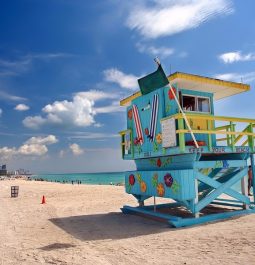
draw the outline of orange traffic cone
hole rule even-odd
[[[45,204],[46,202],[45,196],[43,195],[41,204]]]

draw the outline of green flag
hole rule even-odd
[[[163,87],[169,83],[169,82],[165,74],[163,69],[162,69],[161,65],[159,65],[157,70],[154,72],[146,76],[139,79],[138,78],[138,82],[142,95],[144,95],[149,93],[156,89]]]

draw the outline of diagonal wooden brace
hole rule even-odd
[[[200,181],[205,183],[209,186],[216,189],[217,188],[224,184],[224,183],[217,181],[213,179],[209,178],[205,176],[199,172],[198,172],[197,176],[198,175],[197,179]],[[232,189],[227,189],[227,190],[222,193],[224,193],[232,197],[233,197],[242,202],[247,203],[247,202],[250,203],[250,202],[247,197]],[[227,181],[228,180],[229,180],[234,176],[237,174],[235,173],[232,172],[232,173],[226,176],[225,177],[225,178],[228,177]],[[199,175],[200,174],[202,175]]]
[[[244,177],[247,173],[247,168],[244,168],[236,173],[233,177],[226,182],[225,183],[221,183],[213,179],[209,178],[205,176],[199,172],[196,172],[196,174],[195,178],[196,178],[200,181],[205,183],[214,188],[216,189],[196,204],[195,208],[195,212],[198,212],[209,204],[220,195],[223,193],[227,194],[246,204],[250,204],[250,202],[249,198],[245,196],[230,188],[232,186],[238,181]]]
[[[206,177],[212,178],[216,176],[221,170],[223,168],[217,168],[213,169],[209,175]],[[198,187],[198,192],[200,192],[208,187],[209,186],[205,183],[200,183]],[[198,172],[201,174],[199,171]]]
[[[221,185],[229,180],[234,176],[236,175],[236,171],[223,176],[224,177],[219,177],[217,178],[217,182],[221,184]],[[203,191],[204,187],[207,189],[209,189],[210,186],[210,191],[208,192],[211,192],[215,187],[204,183],[202,182],[201,181],[199,187],[198,192]],[[209,173],[208,177],[207,177],[207,176],[202,175],[206,178],[206,179],[203,180],[207,180],[207,178],[211,178],[213,180],[214,180],[213,177],[215,176],[211,177]],[[236,192],[237,196],[238,196],[238,194],[240,193]],[[212,182],[211,184],[213,184]],[[232,196],[231,194],[230,196]]]

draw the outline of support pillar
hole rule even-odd
[[[250,157],[251,163],[252,173],[252,177],[253,191],[253,203],[255,203],[255,171],[254,158],[254,154],[251,154]]]
[[[196,196],[194,201],[195,205],[197,205],[198,201],[198,181],[199,180],[195,179],[195,188]],[[195,212],[194,216],[196,217],[194,218],[199,218],[200,215],[199,212]],[[195,208],[196,211],[196,206]]]
[[[144,201],[139,201],[139,207],[143,207],[144,205]]]
[[[245,175],[241,180],[241,190],[243,195],[248,197],[248,192],[247,179]],[[248,205],[249,204],[243,203],[243,209],[247,209],[249,208]]]

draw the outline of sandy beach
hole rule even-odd
[[[0,264],[6,265],[13,264],[149,264],[255,264],[253,254],[255,247],[255,215],[249,215],[221,222],[180,229],[171,228],[166,224],[135,216],[122,214],[120,208],[125,204],[136,205],[135,200],[124,192],[124,187],[96,185],[92,186],[86,185],[77,185],[41,182],[18,180],[0,182]],[[20,189],[19,198],[10,198],[10,189],[11,185],[18,185]],[[43,194],[46,198],[46,204],[40,204]]]

